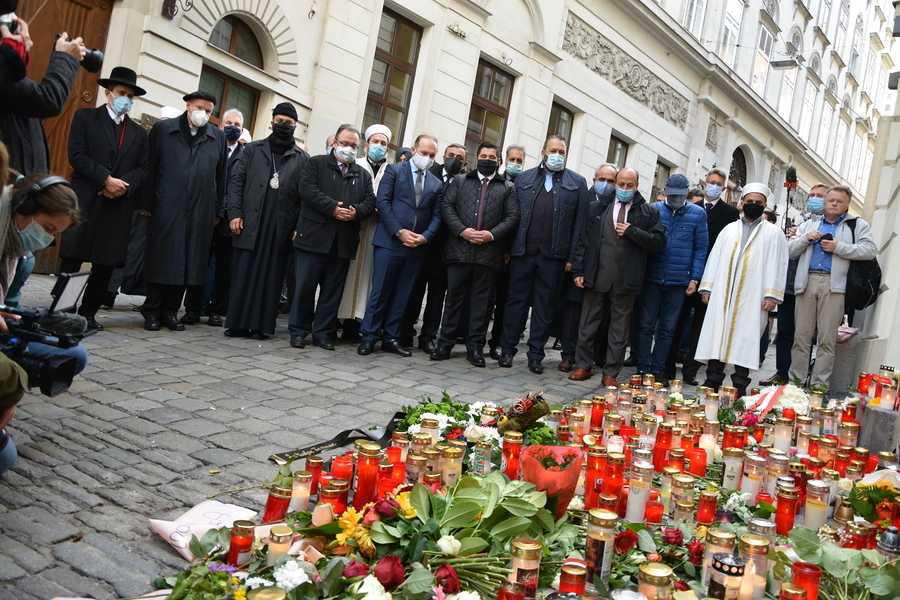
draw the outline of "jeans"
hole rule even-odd
[[[15,444],[11,436],[4,431],[0,431],[0,476],[2,474],[14,466],[17,458],[17,452]]]
[[[667,286],[648,282],[644,286],[639,304],[638,320],[638,331],[634,352],[636,356],[638,371],[644,373],[663,374],[666,360],[673,342],[673,337],[685,298],[685,286]]]
[[[405,250],[396,250],[374,246],[374,258],[373,281],[361,329],[362,339],[368,342],[375,342],[379,331],[383,330],[385,341],[399,341],[402,323],[413,286],[424,263],[424,255]]]
[[[27,256],[20,258],[17,264],[16,271],[5,298],[5,304],[14,307],[19,307],[21,298],[21,290],[34,268],[35,264],[35,259],[34,255],[29,253]]]

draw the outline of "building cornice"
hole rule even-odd
[[[795,5],[799,13],[808,21],[812,19],[812,14],[805,0],[795,0]]]
[[[555,64],[563,60],[563,56],[552,49],[536,41],[529,42],[533,57],[538,57],[545,63]]]
[[[816,24],[813,28],[814,33],[818,39],[822,42],[823,49],[827,49],[831,44],[831,40],[828,38],[827,33],[820,25]]]

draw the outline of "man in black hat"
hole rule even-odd
[[[137,204],[147,162],[148,140],[146,131],[127,116],[133,106],[133,98],[147,92],[136,83],[136,73],[128,67],[114,67],[109,77],[98,81],[106,90],[106,104],[97,108],[81,108],[73,117],[68,146],[69,161],[74,170],[71,181],[78,198],[82,222],[62,235],[60,272],[78,272],[83,262],[91,262],[91,273],[79,312],[87,319],[89,329],[102,330],[95,317],[104,299],[113,269],[125,263],[133,212]]]
[[[294,136],[298,115],[292,103],[282,102],[273,109],[271,125],[272,133],[265,139],[246,144],[231,172],[226,203],[227,217],[233,237],[232,280],[225,335],[232,337],[254,336],[261,339],[274,334],[285,271],[291,252],[291,238],[299,212],[299,174],[309,155],[295,144]]]
[[[157,122],[151,130],[149,138],[149,157],[144,197],[146,208],[151,212],[144,269],[147,283],[147,296],[142,309],[146,330],[157,331],[163,325],[174,331],[183,331],[185,326],[176,319],[186,288],[203,285],[207,270],[207,264],[216,217],[224,199],[226,155],[226,145],[222,130],[207,124],[216,104],[215,97],[205,92],[197,91],[182,97],[186,104],[186,111],[178,117]]]

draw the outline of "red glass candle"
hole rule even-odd
[[[305,465],[305,470],[311,473],[312,477],[310,484],[310,495],[317,495],[319,484],[324,462],[322,458],[318,456],[311,456],[306,458]]]
[[[525,596],[524,589],[518,583],[510,582],[505,582],[502,588],[497,592],[497,600],[524,600]]]
[[[846,474],[846,470],[849,465],[850,457],[849,451],[843,450],[838,450],[835,454],[835,458],[833,464],[833,469],[839,473],[843,478]]]
[[[559,594],[576,594],[580,596],[585,592],[586,582],[586,568],[582,566],[570,564],[565,564],[561,567],[559,586]]]
[[[607,475],[603,480],[602,493],[606,495],[618,496],[621,492],[624,481],[624,454],[618,453],[609,453],[607,464]]]
[[[806,591],[806,600],[817,600],[818,596],[821,574],[821,570],[819,566],[810,563],[802,562],[797,562],[792,564],[792,584]]]
[[[262,519],[262,524],[274,523],[283,520],[288,510],[292,494],[292,488],[288,487],[284,488],[275,486],[270,489],[265,506],[264,513]]]
[[[333,515],[337,518],[345,512],[347,507],[345,502],[342,498],[342,491],[332,487],[321,487],[319,493],[319,503],[323,504],[327,504],[331,506]]]
[[[655,490],[652,490],[645,508],[645,521],[648,523],[661,523],[664,511],[664,506],[659,499],[659,492]]]
[[[816,436],[813,436],[809,438],[807,453],[812,457],[818,457],[819,453],[819,444],[820,438]]]
[[[685,472],[685,451],[680,447],[678,448],[674,448],[669,451],[669,457],[667,461],[667,466],[675,468],[681,472]]]
[[[557,439],[562,443],[568,443],[571,441],[572,437],[569,425],[566,423],[561,422],[557,429]]]
[[[714,522],[716,518],[718,493],[704,490],[700,495],[696,518],[697,523],[708,525]]]
[[[592,401],[592,405],[590,421],[590,425],[591,429],[598,428],[602,428],[603,418],[605,410],[605,403],[602,397],[594,397]]]
[[[653,461],[655,472],[661,472],[667,465],[669,451],[672,445],[672,425],[669,423],[661,423],[657,430],[656,440],[653,449]]]
[[[379,466],[376,493],[376,497],[372,500],[382,500],[389,494],[392,492],[398,483],[394,478],[394,466],[389,462],[384,461]]]
[[[770,504],[774,504],[774,498],[764,489],[759,491],[756,498],[756,502],[757,506],[760,502],[764,502]]]
[[[502,453],[502,462],[501,469],[506,476],[512,480],[520,479],[521,465],[521,453],[523,446],[523,433],[513,431],[509,431],[504,434]]]
[[[339,479],[347,481],[353,481],[353,456],[349,454],[345,454],[332,459],[331,468],[330,472],[331,472],[335,479]]]
[[[627,506],[629,493],[630,490],[629,485],[626,484],[622,486],[620,491],[617,496],[617,501],[616,512],[620,518],[624,518],[627,510]]]
[[[707,468],[707,452],[702,448],[693,448],[688,452],[689,464],[687,470],[688,473],[701,477],[705,477]]]
[[[637,429],[632,426],[623,425],[619,431],[620,436],[627,442],[636,437],[637,437],[638,433]]]
[[[393,466],[393,470],[392,479],[398,484],[406,480],[406,472],[405,463],[403,459],[403,448],[399,446],[393,446],[386,449],[388,462],[390,462]]]
[[[776,533],[780,535],[788,535],[793,527],[798,503],[798,495],[796,491],[792,489],[780,489],[777,494],[776,512],[775,515]]]
[[[878,469],[879,463],[879,458],[877,454],[870,454],[867,459],[864,471],[866,475],[873,472]]]
[[[250,558],[254,536],[254,523],[251,521],[241,520],[233,521],[229,548],[227,559],[228,564],[236,567],[245,564]]]
[[[367,442],[359,446],[356,486],[353,497],[353,505],[358,511],[366,504],[376,499],[381,451],[380,447],[375,442]],[[334,471],[334,464],[332,470]]]
[[[584,500],[585,510],[590,510],[599,507],[599,498],[602,488],[603,479],[588,472],[585,481],[585,495]]]
[[[320,490],[325,487],[327,487],[337,479],[332,472],[322,472],[320,475],[318,488]]]

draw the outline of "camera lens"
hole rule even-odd
[[[81,66],[87,71],[91,73],[99,73],[102,67],[104,58],[103,52],[97,49],[88,49],[81,62]]]

